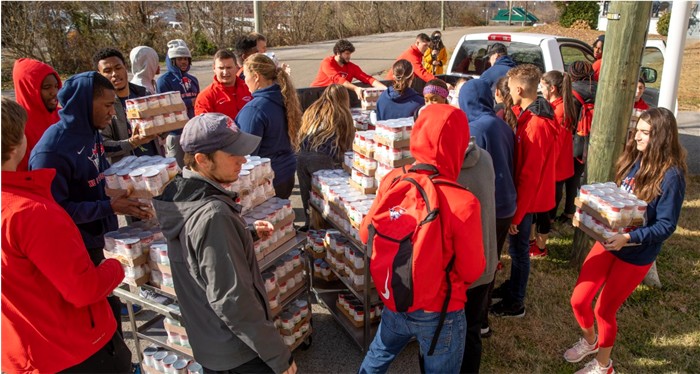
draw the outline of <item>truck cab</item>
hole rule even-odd
[[[497,42],[507,46],[509,56],[518,64],[532,64],[540,68],[542,72],[554,70],[565,71],[572,62],[582,60],[593,63],[595,59],[591,45],[577,39],[544,34],[524,33],[478,33],[464,35],[458,42],[447,68],[446,80],[452,84],[460,77],[478,77],[490,66],[486,53],[490,45]],[[656,72],[661,72],[665,50],[665,44],[663,40],[647,40],[642,62],[642,67],[651,68],[656,71],[646,69],[642,75],[647,83],[647,88],[643,97],[646,102],[655,107],[658,100],[658,79]]]

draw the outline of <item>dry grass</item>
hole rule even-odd
[[[640,285],[618,312],[618,334],[613,356],[616,371],[623,373],[700,372],[700,291],[700,188],[700,176],[689,177],[685,200],[677,231],[665,244],[658,260],[658,269],[663,286],[660,290]],[[527,316],[522,319],[490,319],[495,333],[493,337],[485,340],[482,367],[484,373],[572,373],[584,364],[569,364],[562,359],[563,352],[581,336],[569,305],[569,299],[579,271],[570,266],[568,261],[571,244],[571,231],[565,231],[549,241],[550,257],[533,260],[527,299]],[[499,274],[499,280],[503,279],[508,274]]]

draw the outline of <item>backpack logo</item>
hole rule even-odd
[[[405,209],[399,206],[396,206],[390,209],[389,208],[390,220],[393,221],[398,220],[406,211]]]
[[[387,269],[387,272],[384,285],[385,291],[381,293],[381,296],[385,299],[389,299],[390,295],[389,284],[390,273],[390,269]]]

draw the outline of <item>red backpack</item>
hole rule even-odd
[[[380,297],[386,308],[396,312],[412,312],[423,308],[432,303],[439,293],[442,280],[447,279],[447,295],[443,305],[439,323],[428,354],[432,354],[444,320],[451,293],[451,283],[449,274],[453,267],[455,259],[454,253],[446,268],[443,268],[442,238],[444,234],[442,228],[438,195],[439,185],[445,184],[464,189],[464,187],[453,182],[438,179],[438,171],[435,166],[424,164],[416,164],[402,175],[392,180],[390,186],[373,208],[374,214],[368,227],[369,236],[367,246],[370,263],[370,271]],[[420,170],[433,172],[431,175],[417,172]]]
[[[574,135],[574,156],[582,162],[585,162],[587,155],[588,141],[589,137],[594,114],[594,104],[585,102],[578,92],[572,90],[572,92],[581,105],[581,109],[576,126],[576,131]]]

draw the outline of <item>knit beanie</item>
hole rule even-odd
[[[189,49],[184,41],[180,39],[170,40],[167,44],[168,48],[168,58],[173,59],[179,57],[184,57],[191,58],[191,54]]]

